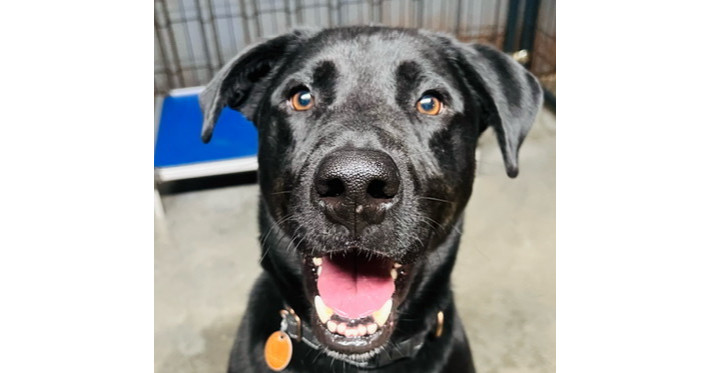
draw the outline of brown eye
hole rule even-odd
[[[439,114],[442,108],[442,104],[440,100],[433,96],[428,94],[422,96],[417,103],[417,109],[420,113],[430,115],[435,115]]]
[[[314,97],[309,91],[305,90],[301,90],[293,95],[290,101],[293,108],[298,111],[303,111],[308,110],[314,106]]]

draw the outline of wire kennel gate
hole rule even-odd
[[[478,1],[456,0],[267,0],[155,0],[154,44],[155,48],[154,95],[161,96],[173,89],[203,85],[229,60],[244,47],[261,38],[286,32],[299,25],[323,27],[364,24],[381,24],[391,26],[414,27],[452,33],[461,41],[486,43],[511,53],[539,77],[547,91],[546,100],[555,106],[555,0],[482,0]]]

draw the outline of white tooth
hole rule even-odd
[[[392,268],[390,272],[391,278],[392,276],[393,280],[396,280],[398,276],[398,274],[397,269],[393,268]]]
[[[344,335],[346,331],[346,323],[343,322],[338,325],[337,326],[337,332],[340,334]]]
[[[334,314],[333,310],[325,305],[323,301],[319,295],[317,295],[314,300],[315,308],[319,318],[322,323],[326,323],[330,317]]]
[[[378,326],[383,326],[388,318],[390,313],[391,313],[392,303],[392,299],[390,298],[379,310],[375,311],[372,315],[374,319]]]
[[[317,268],[317,276],[319,277],[321,273],[322,269],[322,267],[320,266],[318,267]]]
[[[327,323],[327,327],[330,332],[334,333],[337,329],[337,324],[335,321],[331,320],[330,319]]]
[[[317,266],[321,266],[322,264],[322,258],[318,257],[314,257],[312,260],[314,265]]]
[[[366,326],[367,334],[374,334],[376,331],[378,327],[377,324],[373,323],[369,323],[367,327]]]
[[[357,333],[359,336],[363,336],[367,333],[367,329],[364,325],[360,324],[357,328]]]
[[[355,328],[347,328],[345,332],[345,336],[348,337],[353,337],[357,336],[357,329]]]
[[[398,263],[394,263],[393,268],[397,268],[397,269],[402,267],[402,264]]]

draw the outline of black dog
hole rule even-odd
[[[199,98],[205,115],[202,137],[208,143],[216,119],[225,105],[240,111],[258,127],[259,139],[260,223],[263,273],[255,285],[231,354],[229,372],[269,372],[263,346],[274,331],[268,354],[274,369],[286,364],[287,372],[360,371],[374,369],[392,372],[474,372],[469,346],[450,291],[450,276],[457,252],[462,213],[472,190],[475,171],[475,151],[480,134],[490,125],[495,130],[509,177],[518,174],[518,151],[542,102],[542,91],[536,79],[508,56],[486,46],[462,44],[448,36],[416,30],[378,27],[352,27],[335,29],[294,31],[249,48],[223,68]]]

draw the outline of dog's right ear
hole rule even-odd
[[[258,104],[268,76],[284,61],[286,54],[297,46],[311,34],[313,30],[295,30],[247,48],[225,65],[207,85],[198,98],[204,117],[201,135],[204,144],[210,141],[215,123],[224,107],[228,106],[241,112],[250,121]]]

